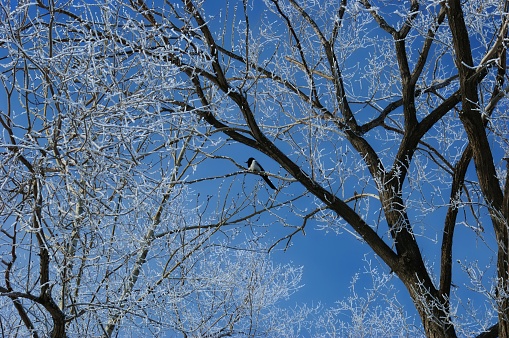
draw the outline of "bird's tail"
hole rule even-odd
[[[275,190],[276,188],[267,176],[263,175],[262,176],[262,177],[269,186],[270,187]]]

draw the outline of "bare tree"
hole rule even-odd
[[[151,283],[162,283],[211,243],[207,240],[226,226],[235,232],[257,226],[262,215],[286,231],[273,246],[288,244],[312,222],[332,231],[349,231],[363,241],[405,285],[428,337],[509,336],[508,257],[509,184],[508,179],[506,52],[508,1],[369,1],[308,1],[284,0],[210,2],[185,0],[159,2],[128,0],[96,3],[77,1],[60,5],[52,1],[3,7],[1,45],[9,54],[2,59],[2,74],[8,105],[2,116],[4,158],[2,188],[5,246],[3,295],[10,297],[26,329],[34,328],[33,308],[43,307],[52,320],[56,337],[70,316],[83,316],[76,297],[93,256],[102,273],[93,275],[102,292],[88,292],[91,304],[100,296],[119,307],[105,307],[101,322],[107,336],[132,309],[123,305],[137,297],[140,275],[155,278]],[[279,164],[283,172],[266,174],[279,182],[276,193],[262,203],[257,190],[244,190],[235,179],[246,173],[231,149],[239,146],[258,150]],[[147,274],[152,248],[163,239],[174,246],[158,273]],[[213,196],[196,196],[198,207],[189,212],[186,188],[192,183],[217,184]],[[483,243],[479,255],[491,257],[497,266],[489,269],[457,251],[477,241]],[[206,160],[237,165],[238,172],[201,173],[198,169]],[[473,294],[484,297],[482,306],[489,309],[481,315],[463,301]],[[120,249],[110,242],[119,235],[128,245]],[[251,232],[260,238],[266,230],[262,227]],[[59,305],[53,296],[58,290],[63,296]],[[96,256],[99,243],[109,249]],[[475,318],[485,318],[472,327],[469,323]],[[49,271],[50,260],[60,269]],[[72,280],[76,292],[64,284]],[[54,283],[57,271],[61,282]]]
[[[202,200],[184,181],[205,159],[221,149],[221,144],[213,145],[214,129],[208,126],[196,127],[198,119],[195,113],[171,109],[165,102],[194,96],[194,89],[180,73],[180,66],[173,65],[151,40],[150,29],[124,15],[124,3],[116,12],[113,2],[104,7],[86,2],[59,7],[55,2],[21,3],[14,2],[1,5],[2,82],[0,206],[2,220],[0,250],[2,277],[0,288],[2,307],[0,320],[2,335],[39,337],[90,336],[110,337],[119,334],[179,332],[186,336],[227,336],[239,333],[249,335],[283,332],[293,321],[279,322],[276,302],[289,297],[299,286],[300,268],[273,265],[256,242],[249,238],[240,242],[233,226],[258,213],[247,210],[242,198],[231,196],[229,205],[217,204],[209,196]],[[232,186],[225,184],[221,191],[229,197]],[[130,40],[137,31],[147,36]],[[206,182],[211,177],[197,178],[196,182]]]

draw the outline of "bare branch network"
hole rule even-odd
[[[507,53],[509,1],[410,0],[404,1],[370,0],[313,1],[281,0],[185,0],[177,1],[117,0],[23,1],[7,0],[0,3],[0,219],[0,330],[5,336],[60,337],[108,337],[130,335],[201,337],[245,337],[346,336],[509,337],[509,165]],[[290,254],[296,238],[318,229],[342,235],[338,241],[357,238],[379,262],[359,259],[371,282],[363,289],[356,274],[346,296],[332,308],[288,307],[288,301],[301,287],[302,268],[273,261],[275,251],[283,250]],[[262,160],[267,171],[249,171],[244,162],[254,155]],[[411,309],[397,300],[398,291],[411,298]],[[262,178],[270,178],[277,189],[266,189]],[[396,278],[405,287],[397,291]]]

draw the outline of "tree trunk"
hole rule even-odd
[[[508,238],[507,219],[504,219],[503,204],[504,199],[494,164],[493,157],[480,110],[481,106],[478,95],[478,76],[479,72],[474,64],[468,33],[460,1],[456,0],[449,0],[446,5],[447,16],[453,39],[454,48],[456,53],[456,62],[460,78],[460,90],[462,97],[462,110],[460,114],[460,119],[464,127],[473,151],[473,157],[480,186],[490,214],[498,244],[497,267],[498,272],[497,299],[498,303],[499,337],[509,337],[509,329],[508,320],[509,316],[508,283]]]
[[[434,286],[426,271],[416,271],[407,271],[405,276],[399,276],[407,288],[417,309],[423,325],[426,337],[431,338],[456,338],[457,336],[454,327],[451,322],[449,314],[449,302],[447,298],[441,297],[439,292]],[[412,266],[407,261],[406,266]]]
[[[499,278],[498,287],[498,309],[499,331],[499,337],[509,337],[509,322],[508,318],[509,310],[509,300],[508,293],[509,295],[508,268],[508,261],[507,242],[503,243],[499,243],[497,269],[498,267],[498,280]],[[505,238],[507,241],[507,231],[505,231]]]

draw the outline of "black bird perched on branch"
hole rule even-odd
[[[272,189],[276,189],[276,188],[270,180],[264,173],[264,169],[263,168],[253,157],[249,158],[247,162],[246,162],[248,166],[248,170],[255,173],[260,173],[260,175],[265,181]]]

